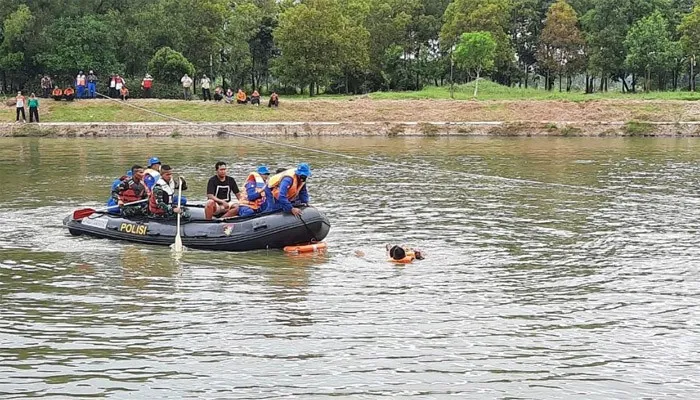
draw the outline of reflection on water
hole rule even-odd
[[[224,398],[357,397],[588,399],[693,398],[700,389],[698,374],[699,302],[696,181],[700,143],[691,139],[409,138],[299,138],[288,142],[378,160],[374,162],[276,149],[263,144],[227,139],[72,140],[56,139],[4,139],[0,151],[0,176],[5,190],[0,191],[0,329],[0,397]],[[326,253],[294,255],[272,250],[230,254],[189,250],[176,259],[169,248],[69,236],[61,227],[62,218],[77,206],[98,207],[107,199],[109,183],[135,162],[141,164],[153,154],[175,166],[189,181],[188,199],[201,200],[215,161],[226,160],[238,182],[260,162],[273,168],[309,160],[315,173],[308,183],[313,203],[326,212],[333,224]],[[403,243],[423,249],[428,259],[403,266],[386,261],[386,243]],[[581,186],[577,188],[538,184],[531,181]],[[489,175],[523,180],[498,180]]]

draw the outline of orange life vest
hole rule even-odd
[[[63,95],[63,91],[59,88],[55,88],[54,90],[53,88],[52,95],[55,96],[61,96]]]
[[[395,263],[406,264],[411,263],[415,258],[416,260],[415,252],[412,250],[407,250],[404,258],[398,260],[391,258],[388,260]]]
[[[128,182],[128,189],[124,190],[119,193],[119,198],[125,203],[129,203],[141,200],[148,197],[148,193],[142,181],[135,182],[132,178]]]
[[[262,205],[265,201],[265,190],[266,184],[264,180],[261,175],[256,172],[251,172],[247,178],[246,183],[253,181],[256,183],[256,192],[260,194],[261,197],[258,199],[250,202],[247,198],[247,190],[241,191],[241,198],[239,201],[239,205],[246,206],[254,210],[258,210]]]
[[[267,185],[271,190],[273,197],[277,200],[279,200],[279,187],[281,182],[284,177],[290,177],[294,180],[287,192],[287,198],[290,202],[295,200],[301,190],[305,184],[305,182],[301,182],[298,177],[295,173],[296,169],[289,169],[285,171],[275,175],[269,178]]]
[[[74,94],[74,90],[73,89],[69,87],[64,90],[64,94],[67,96],[73,95]]]
[[[174,191],[170,184],[166,182],[161,178],[156,184],[156,186],[159,186],[163,189],[162,194],[162,201],[166,204],[171,205],[173,199]],[[149,194],[148,208],[150,213],[157,215],[164,215],[166,211],[158,207],[158,199],[155,195],[155,191],[151,191]],[[176,207],[177,205],[172,206]]]

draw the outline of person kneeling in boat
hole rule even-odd
[[[134,217],[144,215],[145,205],[145,201],[148,197],[148,191],[143,182],[144,170],[140,165],[135,165],[131,167],[132,176],[130,179],[122,181],[117,188],[118,198],[118,204],[121,209],[121,214],[126,217]],[[138,203],[136,204],[129,204],[131,203]]]
[[[188,219],[190,215],[187,210],[182,204],[178,205],[178,200],[175,194],[175,189],[176,185],[172,178],[173,170],[168,164],[161,166],[161,177],[154,186],[149,196],[148,206],[149,216],[163,218],[170,218],[180,213],[182,218]],[[186,184],[183,181],[183,191]],[[182,179],[181,177],[178,181]]]
[[[238,215],[238,205],[233,200],[234,195],[239,202],[242,196],[234,178],[227,175],[228,168],[226,162],[220,161],[215,164],[216,175],[210,178],[207,185],[207,202],[205,208],[205,219],[210,220],[214,217],[219,217],[226,218],[233,217]]]
[[[293,203],[309,204],[309,197],[306,185],[306,181],[311,175],[310,166],[306,163],[300,163],[296,169],[290,169],[270,177],[267,184],[266,195],[272,200],[271,211],[275,211],[280,209],[299,217],[302,213],[301,209],[293,206]]]
[[[255,171],[250,173],[245,184],[245,191],[242,195],[239,205],[238,215],[242,217],[254,215],[266,211],[268,207],[267,197],[265,192],[266,184],[271,173],[265,165],[261,165]]]
[[[110,193],[110,197],[107,202],[107,206],[110,211],[118,205],[118,196],[119,198],[118,191],[119,185],[124,181],[130,179],[132,176],[132,171],[128,169],[124,175],[116,179],[112,183]],[[117,209],[116,213],[120,212]]]
[[[397,245],[391,246],[387,244],[386,248],[390,257],[390,261],[398,263],[411,263],[414,259],[421,260],[425,259],[424,258],[421,250],[405,247],[399,246]]]

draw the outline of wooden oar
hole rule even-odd
[[[182,183],[181,179],[179,183],[178,194],[178,208],[180,209],[177,215],[177,232],[175,237],[175,241],[172,248],[176,252],[183,252],[183,246],[180,231],[180,225],[182,210],[180,207],[181,201]]]
[[[95,213],[107,213],[113,210],[118,210],[120,206],[112,206],[105,209],[100,210],[96,210],[91,208],[86,208],[77,210],[73,212],[73,220],[79,220],[85,218]],[[124,204],[123,206],[126,206],[138,204],[148,201],[148,199],[143,199],[141,200]]]

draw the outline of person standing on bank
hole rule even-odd
[[[96,93],[97,77],[94,73],[93,70],[90,70],[88,75],[87,76],[88,97],[92,99],[96,98]]]
[[[207,100],[211,101],[212,99],[210,89],[210,79],[204,74],[201,80],[202,96],[204,101],[208,101]]]
[[[76,78],[77,98],[81,100],[84,96],[85,98],[86,90],[85,92],[86,86],[86,77],[82,70],[80,70]]]
[[[189,74],[184,74],[184,75],[181,79],[181,83],[183,88],[184,96],[184,100],[191,100],[191,88],[193,83],[192,79],[187,75]]]
[[[151,93],[152,89],[153,79],[151,75],[147,73],[143,79],[141,85],[143,92],[143,97],[146,98],[150,98],[152,94]]]
[[[28,105],[30,118],[30,123],[33,122],[39,123],[39,116],[38,111],[39,101],[35,94],[36,93],[31,93],[30,97],[28,101]]]
[[[53,87],[53,83],[51,79],[48,75],[44,75],[41,80],[42,94],[44,98],[49,98],[50,95]]]
[[[227,175],[227,166],[225,162],[220,161],[215,164],[216,175],[209,179],[207,187],[207,202],[205,208],[205,219],[211,220],[214,217],[221,217],[226,218],[238,215],[238,206],[233,200],[234,195],[239,201],[241,197],[240,191],[234,178]]]
[[[16,122],[19,122],[20,113],[22,116],[22,122],[26,122],[26,116],[24,106],[25,108],[25,97],[23,96],[21,91],[18,91],[16,98]]]

